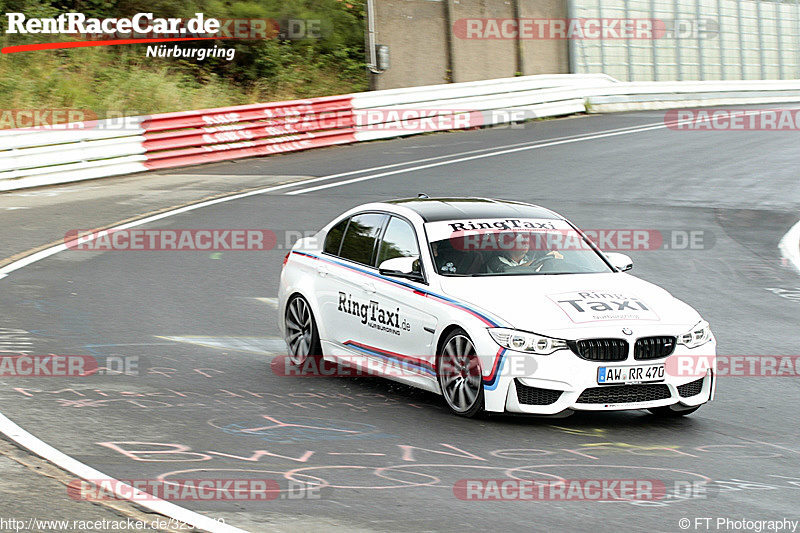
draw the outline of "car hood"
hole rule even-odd
[[[492,318],[497,319],[505,326],[551,336],[570,339],[584,338],[588,334],[601,334],[609,328],[618,333],[623,326],[650,334],[669,333],[675,335],[684,333],[702,319],[696,311],[658,286],[624,273],[602,274],[533,275],[525,276],[457,277],[441,277],[441,288],[446,295],[484,312]]]

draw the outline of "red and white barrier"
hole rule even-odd
[[[553,75],[523,77],[372,92],[300,100],[161,114],[96,122],[66,129],[0,130],[0,191],[200,164],[436,131],[479,127],[513,120],[509,110],[528,111],[524,118],[584,112],[584,101],[573,95],[567,98],[554,94],[554,88],[614,84],[614,80],[604,75]]]
[[[353,123],[352,96],[347,95],[283,102],[154,115],[144,120],[142,126],[145,131],[143,144],[146,156],[144,166],[149,170],[168,168],[300,150],[355,142]]]
[[[0,130],[0,191],[193,165],[437,131],[473,128],[585,111],[588,103],[592,111],[680,107],[684,105],[716,105],[722,97],[726,104],[741,103],[800,101],[800,81],[621,83],[605,75],[541,75],[388,90],[308,99],[95,121],[66,128]]]

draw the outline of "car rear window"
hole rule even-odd
[[[372,265],[375,251],[375,244],[380,235],[387,218],[386,214],[368,213],[354,216],[350,219],[341,244],[340,250],[338,255],[343,258],[366,265]]]
[[[341,244],[342,238],[346,229],[350,219],[346,218],[329,230],[326,237],[324,248],[324,252],[327,253],[338,256]]]

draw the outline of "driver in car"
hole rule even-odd
[[[533,239],[531,235],[522,233],[517,233],[512,237],[509,249],[502,251],[490,259],[486,265],[486,269],[490,272],[494,273],[511,272],[518,268],[529,267],[538,263],[540,269],[545,258],[562,259],[565,257],[555,249],[546,253],[539,253],[535,250],[530,250],[531,242]],[[504,242],[506,239],[501,238],[500,241]]]

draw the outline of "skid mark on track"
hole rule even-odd
[[[254,353],[264,355],[274,355],[283,353],[287,353],[286,343],[282,338],[269,336],[263,337],[233,337],[193,336],[156,336],[159,338],[181,343],[191,344],[215,349]]]
[[[277,310],[278,304],[277,298],[275,298],[255,297],[257,298],[253,298],[258,301],[266,304],[272,308]]]

